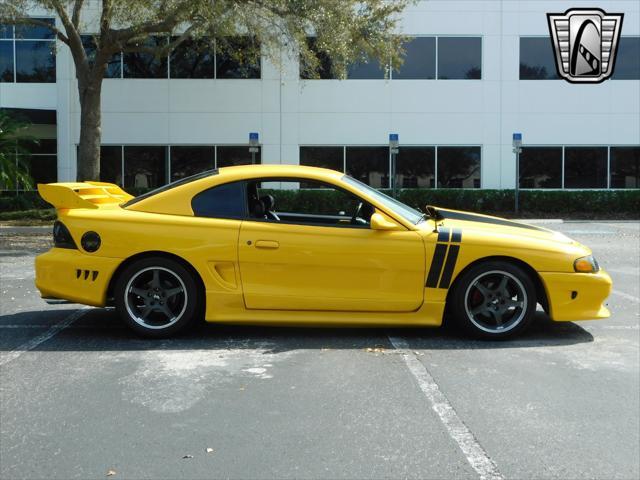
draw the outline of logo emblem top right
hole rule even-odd
[[[547,13],[548,25],[553,43],[557,69],[560,76],[571,83],[601,83],[613,74],[624,13],[608,14],[600,9],[570,9],[563,13]]]

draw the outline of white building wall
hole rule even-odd
[[[515,164],[511,146],[511,132],[523,132],[525,144],[640,145],[640,80],[609,80],[599,85],[575,85],[562,81],[519,81],[519,36],[548,36],[546,12],[560,12],[573,7],[598,7],[610,12],[624,12],[623,36],[640,35],[640,3],[636,0],[602,0],[594,2],[491,0],[428,0],[410,7],[402,18],[402,32],[411,35],[466,35],[483,36],[482,80],[299,80],[297,62],[289,60],[282,71],[264,60],[261,80],[198,80],[106,79],[103,84],[103,144],[246,144],[250,130],[260,132],[263,163],[299,163],[299,145],[387,145],[389,132],[399,133],[401,145],[482,145],[482,186],[486,188],[513,188],[515,184]],[[57,109],[58,115],[58,168],[60,181],[75,179],[75,150],[79,135],[79,108],[72,61],[66,47],[60,46],[57,58],[57,84],[0,84],[0,105],[4,107]]]

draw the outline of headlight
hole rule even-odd
[[[574,271],[582,273],[595,273],[599,271],[599,267],[598,263],[592,255],[579,258],[574,261]]]

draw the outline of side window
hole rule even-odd
[[[344,227],[368,228],[371,216],[374,212],[374,208],[353,194],[327,183],[307,179],[285,178],[265,178],[247,183],[247,199],[249,207],[249,217],[258,220],[293,224]],[[277,186],[282,188],[273,188]]]
[[[245,196],[242,182],[234,182],[210,188],[201,192],[194,196],[191,203],[195,216],[200,217],[238,219],[243,219],[245,212]]]

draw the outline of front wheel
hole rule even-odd
[[[191,273],[180,263],[171,259],[158,257],[142,259],[128,266],[118,278],[115,288],[115,306],[120,316],[127,325],[140,335],[152,338],[166,338],[182,330],[191,322],[198,312],[199,294],[196,283]]]
[[[454,321],[465,332],[475,337],[489,339],[505,339],[523,332],[532,322],[537,302],[535,285],[527,273],[517,266],[506,262],[492,261],[477,265],[462,274],[455,284],[449,301],[449,305]]]

